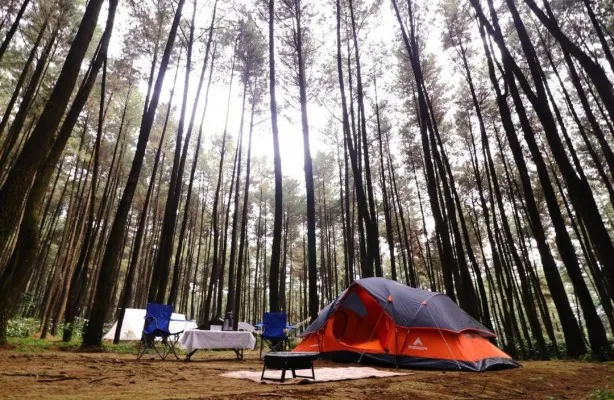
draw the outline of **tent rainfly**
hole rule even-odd
[[[353,362],[369,361],[400,367],[451,370],[482,371],[518,367],[518,363],[490,342],[496,335],[465,312],[448,297],[442,294],[413,288],[384,278],[367,278],[357,280],[334,301],[322,310],[314,321],[302,335],[304,340],[293,351],[319,351],[322,356],[338,361]]]

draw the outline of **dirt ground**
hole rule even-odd
[[[412,374],[399,377],[290,385],[262,384],[218,376],[223,372],[241,370],[262,370],[257,351],[246,351],[246,361],[234,360],[234,353],[227,351],[198,352],[191,362],[142,360],[136,362],[135,355],[111,353],[84,353],[60,351],[47,351],[39,353],[27,353],[0,349],[0,398],[73,399],[254,399],[258,398],[281,399],[540,399],[590,399],[596,390],[613,389],[614,364],[557,361],[549,362],[526,362],[519,369],[483,373],[424,371],[402,370]],[[340,364],[318,360],[315,367],[334,367]]]

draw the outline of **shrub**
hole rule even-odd
[[[8,321],[7,337],[29,337],[39,330],[40,321],[36,319],[32,318],[15,318]]]
[[[613,391],[609,389],[598,389],[594,391],[590,395],[589,399],[594,400],[614,400],[614,391]]]

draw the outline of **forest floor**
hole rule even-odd
[[[409,375],[386,378],[289,385],[263,384],[219,376],[224,372],[243,370],[261,371],[262,365],[257,351],[245,351],[245,361],[235,360],[232,351],[198,351],[191,362],[148,360],[136,361],[135,354],[111,352],[95,353],[83,353],[68,349],[50,347],[43,350],[17,348],[0,350],[0,398],[73,399],[216,399],[220,398],[247,399],[265,398],[274,399],[484,399],[612,399],[614,395],[614,363],[596,363],[569,361],[523,362],[523,367],[518,369],[481,373],[401,370]],[[326,361],[318,360],[315,367],[333,367],[341,365]]]

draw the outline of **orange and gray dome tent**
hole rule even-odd
[[[518,363],[490,342],[496,335],[469,315],[448,297],[442,294],[413,288],[384,278],[365,278],[354,281],[337,299],[322,310],[314,321],[302,334],[303,339],[293,351],[318,351],[324,357],[343,362],[375,362],[399,367],[450,370],[482,371],[518,367]]]

